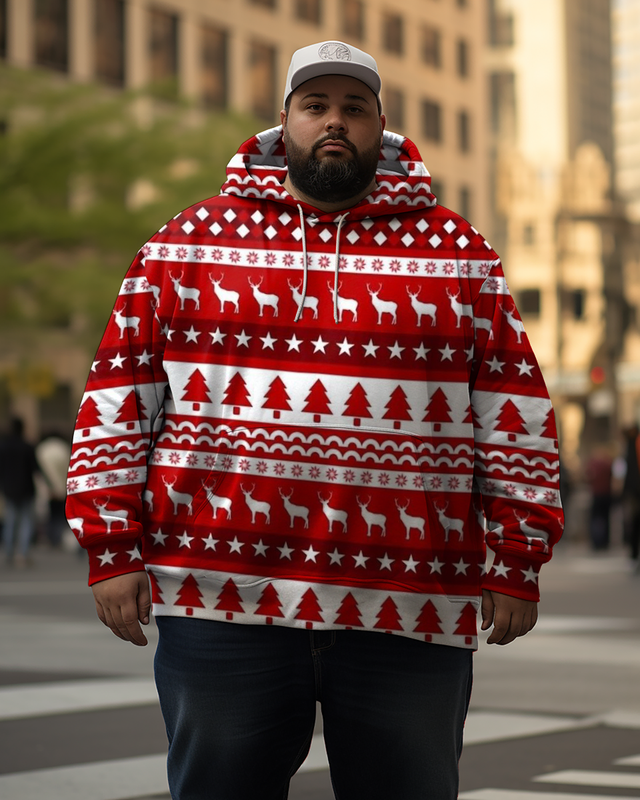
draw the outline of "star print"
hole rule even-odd
[[[444,566],[444,562],[440,562],[436,556],[433,561],[427,562],[431,568],[431,572],[441,574],[442,568]]]
[[[345,554],[340,553],[336,547],[333,552],[328,554],[330,558],[330,564],[337,564],[341,567],[341,561]]]
[[[370,339],[369,343],[361,346],[365,349],[365,356],[371,356],[376,357],[376,352],[379,347],[373,343],[372,339]]]
[[[395,561],[389,558],[386,552],[383,557],[377,559],[380,563],[380,569],[387,569],[391,571],[391,564]]]
[[[201,331],[195,330],[192,324],[191,327],[188,331],[184,331],[186,338],[186,342],[191,341],[197,343],[199,334],[201,336]]]
[[[154,356],[154,354],[148,354],[146,348],[141,355],[135,356],[138,360],[138,366],[145,364],[150,365],[151,360]]]
[[[321,351],[324,355],[325,349],[329,342],[323,340],[320,335],[317,340],[311,341],[314,346],[314,353]]]
[[[116,368],[122,368],[125,361],[126,361],[126,357],[122,357],[118,352],[115,357],[111,359],[108,359],[112,365],[110,369],[112,370]]]
[[[288,351],[296,350],[296,352],[300,352],[300,346],[303,342],[303,340],[297,338],[295,334],[289,339],[285,340],[289,346]]]
[[[212,344],[223,344],[224,339],[227,335],[226,333],[222,333],[219,327],[215,330],[217,331],[208,333],[212,339]]]
[[[307,550],[301,550],[305,555],[305,561],[312,561],[316,564],[316,557],[320,551],[314,550],[311,544]]]
[[[503,372],[502,368],[506,362],[500,362],[495,355],[492,360],[486,362],[490,369],[490,373],[496,371],[501,373]]]
[[[100,360],[97,360],[92,363],[91,370],[93,372],[97,371],[97,366],[101,363]]]
[[[185,530],[182,535],[177,537],[180,543],[179,546],[182,547],[186,547],[190,549],[191,545],[190,544],[194,537],[189,537]]]
[[[406,566],[405,567],[405,572],[411,571],[416,573],[416,567],[420,562],[413,559],[412,555],[410,555],[408,560],[403,560],[403,562]]]
[[[160,527],[157,532],[151,535],[154,540],[154,544],[164,546],[165,544],[165,540],[169,535],[162,533]]]
[[[242,347],[240,346],[248,347],[250,341],[252,336],[246,334],[243,328],[242,333],[234,335],[238,342],[237,347]]]
[[[537,583],[538,577],[535,571],[531,567],[527,570],[520,570],[524,577],[524,582],[529,582]]]
[[[353,556],[354,559],[356,563],[356,567],[360,566],[361,567],[366,568],[366,561],[370,559],[369,558],[364,556],[362,550],[361,550],[359,554],[357,556]]]
[[[449,344],[447,343],[444,349],[438,349],[441,354],[441,361],[447,360],[452,362],[455,350],[450,348]]]
[[[255,551],[255,555],[258,555],[266,557],[266,552],[269,548],[269,546],[264,544],[262,538],[258,543],[253,545]]]
[[[206,550],[211,549],[215,551],[216,549],[216,545],[218,544],[219,540],[213,538],[211,532],[203,541]]]
[[[291,554],[294,550],[287,545],[289,544],[285,542],[284,546],[276,548],[281,552],[280,559],[286,558],[291,561]]]
[[[416,353],[415,360],[424,359],[426,361],[427,355],[430,351],[427,347],[426,349],[422,342],[418,348],[413,348],[415,353]]]
[[[107,548],[104,553],[98,556],[101,562],[101,566],[103,566],[107,563],[113,565],[113,560],[116,554],[110,552]]]
[[[135,547],[131,550],[125,552],[130,556],[130,560],[131,562],[135,560],[142,560],[142,558],[137,546],[133,546]]]
[[[487,569],[486,562],[483,561],[478,564],[480,571],[480,575],[483,576],[487,573]]]
[[[527,376],[532,377],[532,370],[534,366],[527,363],[523,357],[522,363],[514,365],[519,369],[519,376],[526,374]]]
[[[460,561],[454,564],[456,571],[455,575],[462,574],[466,576],[466,572],[470,564],[464,562],[462,558],[460,558]]]
[[[466,355],[466,361],[468,362],[472,360],[473,358],[474,351],[474,347],[472,346],[468,349],[464,349],[464,351]]]
[[[393,358],[395,357],[400,358],[402,353],[405,348],[400,346],[396,339],[396,341],[393,346],[388,346],[387,348],[390,352],[390,357]]]
[[[340,354],[345,354],[350,356],[350,351],[354,345],[348,341],[346,336],[343,341],[338,344]]]
[[[230,548],[230,552],[234,552],[241,553],[241,549],[245,542],[240,542],[236,536],[231,542],[228,542]]]
[[[495,575],[507,578],[507,574],[511,569],[511,567],[507,567],[502,561],[500,564],[493,564],[493,570]]]
[[[169,340],[167,341],[172,341],[172,336],[174,332],[175,334],[175,330],[171,329],[170,329],[168,324],[167,324],[162,328],[162,332],[165,337]]]
[[[276,338],[271,337],[270,333],[268,331],[266,337],[259,337],[263,343],[263,349],[269,349],[274,350],[274,343],[278,341]]]

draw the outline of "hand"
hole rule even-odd
[[[511,642],[516,638],[524,635],[533,629],[537,621],[538,615],[537,602],[520,599],[493,591],[483,590],[482,597],[482,621],[481,630],[487,630],[493,623],[493,630],[487,640],[488,644],[495,644],[505,645]]]
[[[148,641],[140,626],[140,622],[146,626],[149,622],[149,612],[151,605],[149,582],[145,572],[141,571],[117,576],[97,583],[92,586],[98,617],[117,637],[143,647]]]

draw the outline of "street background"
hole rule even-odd
[[[505,647],[481,645],[475,661],[474,693],[466,730],[466,745],[461,764],[461,800],[580,800],[587,798],[640,797],[640,581],[620,544],[603,553],[592,553],[584,544],[569,541],[558,546],[554,559],[543,569],[541,615],[533,633]],[[96,618],[91,593],[87,587],[85,559],[74,549],[52,550],[41,544],[34,549],[34,567],[23,571],[0,569],[0,795],[3,800],[125,800],[168,798],[164,768],[166,741],[152,678],[155,626],[149,626],[150,647],[137,649],[116,639]],[[329,800],[333,797],[323,748],[320,715],[310,757],[292,782],[290,800]]]

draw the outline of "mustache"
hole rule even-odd
[[[344,136],[340,134],[329,134],[324,137],[316,142],[313,147],[314,154],[325,142],[330,141],[339,141],[345,144],[350,151],[355,153],[356,149],[354,145]]]

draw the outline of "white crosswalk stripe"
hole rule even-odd
[[[459,800],[620,800],[621,795],[604,795],[567,793],[524,791],[518,791],[510,789],[498,789],[489,788],[459,793]]]
[[[534,781],[543,783],[566,784],[581,786],[640,789],[640,774],[636,773],[611,772],[587,770],[564,770],[534,777]]]

